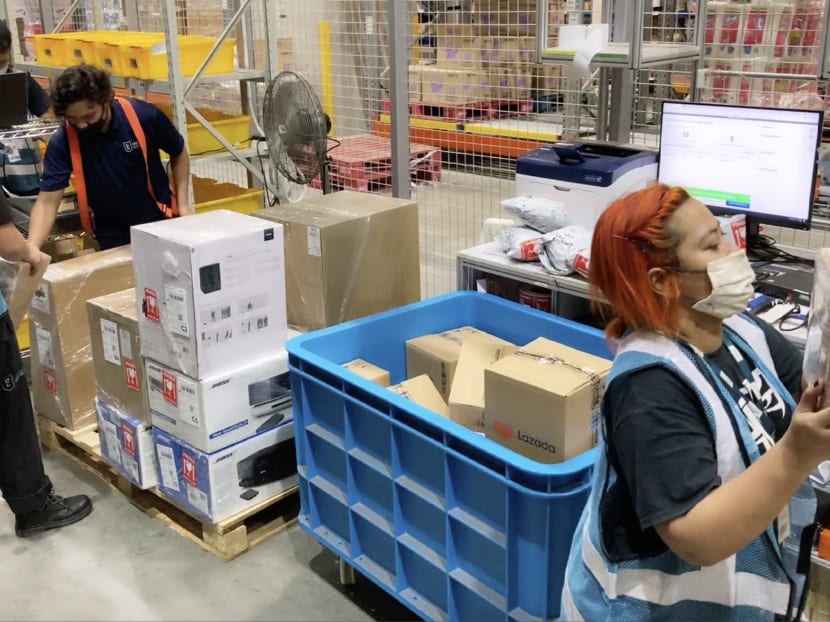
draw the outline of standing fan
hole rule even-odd
[[[304,78],[294,72],[283,71],[268,85],[263,106],[263,120],[265,136],[271,159],[279,173],[287,179],[297,184],[307,185],[319,174],[321,187],[324,194],[331,193],[328,166],[328,142],[327,135],[331,128],[331,120],[323,110],[318,99],[311,86]]]

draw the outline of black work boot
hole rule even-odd
[[[85,495],[79,495],[65,498],[55,494],[50,494],[44,506],[39,510],[29,513],[16,515],[15,533],[20,537],[27,537],[48,530],[73,524],[81,520],[90,514],[93,508],[91,500]]]

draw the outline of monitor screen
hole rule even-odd
[[[662,106],[658,181],[685,188],[691,196],[703,202],[717,215],[746,214],[749,222],[803,229],[810,229],[816,179],[817,151],[821,139],[822,113],[818,111],[749,107],[674,101],[664,101]]]

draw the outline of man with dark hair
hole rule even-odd
[[[25,537],[80,521],[92,512],[92,503],[86,495],[63,498],[54,494],[51,483],[44,472],[37,435],[29,390],[13,327],[4,298],[0,293],[0,491],[16,518],[15,531],[18,536]],[[4,195],[0,192],[0,256],[11,261],[22,261],[31,265],[34,271],[40,269],[47,258],[33,245],[27,242],[15,227]]]
[[[130,226],[191,213],[187,201],[190,176],[190,162],[184,139],[164,114],[152,104],[129,98],[114,97],[108,74],[95,66],[81,65],[67,69],[54,80],[51,93],[55,114],[64,118],[65,123],[50,139],[46,152],[40,192],[32,211],[29,226],[29,241],[39,248],[43,244],[53,223],[70,176],[73,172],[82,224],[97,240],[101,249],[130,244]],[[160,159],[159,149],[169,154],[173,181],[172,186]]]
[[[15,195],[32,196],[38,193],[40,177],[38,167],[40,156],[36,139],[16,139],[4,141],[0,155],[0,162],[3,187]],[[27,102],[30,115],[40,117],[50,108],[49,94],[27,73]],[[12,35],[5,21],[0,21],[0,73],[8,73],[13,71],[11,52]]]

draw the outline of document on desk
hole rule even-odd
[[[45,260],[43,266],[36,274],[30,274],[30,265],[24,262],[11,262],[0,258],[0,290],[6,302],[13,325],[17,328],[28,311],[33,296],[50,262]]]

